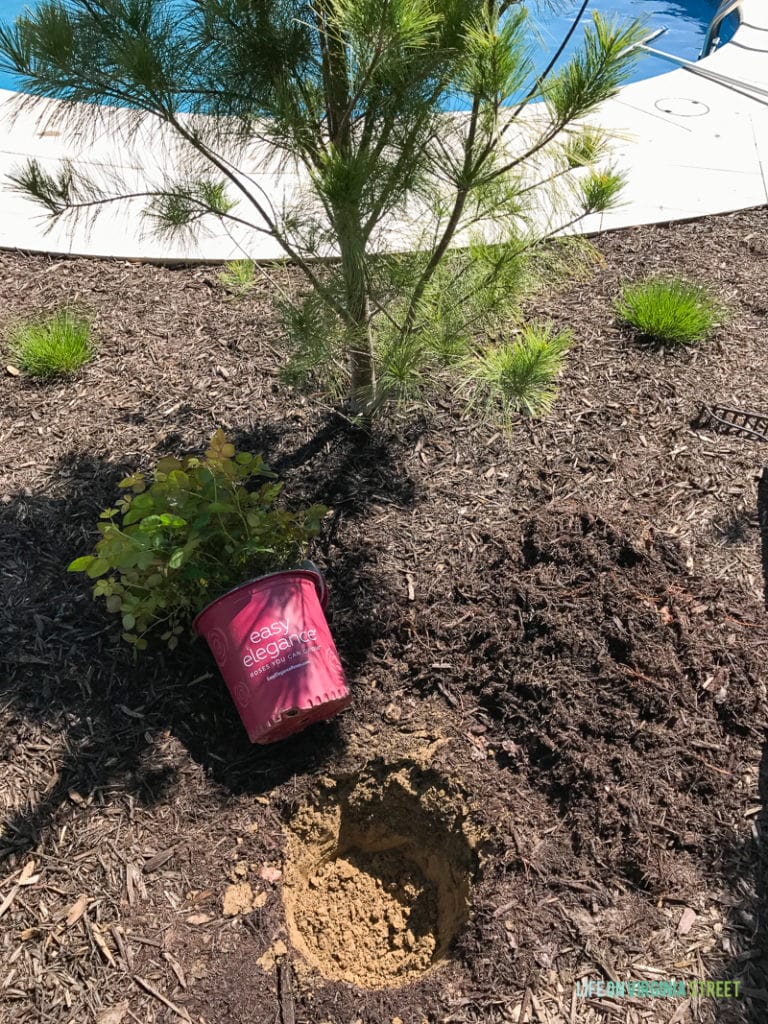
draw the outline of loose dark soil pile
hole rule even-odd
[[[424,637],[438,659],[447,661],[454,646],[457,611],[476,610],[464,625],[464,642],[476,659],[470,676],[445,667],[440,678],[456,694],[463,688],[475,694],[497,731],[516,743],[504,759],[514,771],[526,760],[531,779],[559,805],[577,855],[593,856],[598,847],[617,878],[656,895],[686,881],[698,856],[717,858],[722,835],[708,833],[708,807],[722,795],[723,767],[710,762],[712,752],[722,751],[724,735],[737,741],[752,734],[764,700],[764,648],[748,642],[757,624],[745,621],[721,590],[689,576],[677,545],[648,526],[629,535],[588,508],[556,503],[511,529],[494,524],[482,536],[476,571],[467,575],[463,560],[448,558],[432,596],[433,615]],[[448,579],[465,579],[459,592],[445,594]],[[417,675],[423,663],[410,657],[412,671]]]
[[[4,301],[0,324],[68,301],[91,309],[100,343],[97,359],[72,380],[40,385],[21,376],[3,376],[0,427],[0,650],[3,656],[0,807],[0,1020],[17,1024],[200,1021],[210,1024],[427,1024],[463,1022],[764,1022],[768,1013],[766,672],[768,644],[757,478],[768,458],[760,445],[696,426],[701,405],[715,401],[768,413],[768,210],[665,227],[633,229],[597,241],[604,262],[590,280],[535,299],[529,312],[576,331],[554,414],[541,423],[515,422],[508,435],[468,419],[439,393],[428,416],[404,409],[366,441],[342,431],[320,402],[279,386],[280,334],[266,285],[246,300],[228,300],[212,271],[0,254]],[[324,501],[333,511],[314,555],[328,573],[331,622],[354,692],[354,710],[275,747],[250,747],[207,650],[192,641],[136,661],[67,562],[92,547],[98,511],[112,503],[120,476],[166,453],[200,450],[218,425],[281,471],[291,501]],[[714,341],[686,351],[645,348],[615,324],[610,306],[621,281],[650,271],[682,273],[713,288],[733,313]],[[575,978],[740,978],[739,1000],[603,1001],[575,998]]]

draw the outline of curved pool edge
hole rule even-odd
[[[583,235],[636,225],[689,219],[768,204],[768,6],[761,0],[742,0],[739,9],[740,23],[731,41],[694,66],[708,74],[736,80],[743,86],[738,91],[683,68],[625,86],[590,119],[616,136],[611,158],[628,176],[621,206],[605,214],[586,218],[578,227]],[[194,240],[162,239],[147,232],[139,201],[107,207],[91,225],[58,225],[50,231],[37,206],[4,186],[0,186],[0,248],[58,255],[124,259],[166,263],[217,263],[246,255],[265,262],[285,256],[273,241],[254,232],[238,235],[217,231]],[[50,170],[65,158],[79,164],[119,169],[133,179],[137,189],[169,160],[176,159],[179,150],[162,125],[144,127],[130,149],[121,148],[109,126],[124,123],[129,113],[112,107],[94,114],[101,129],[85,140],[65,131],[45,128],[48,118],[41,108],[17,110],[17,94],[0,89],[0,181],[25,158],[36,157]],[[275,203],[298,185],[298,176],[263,170],[261,153],[255,151],[245,166]],[[57,106],[56,101],[47,101],[49,111]]]

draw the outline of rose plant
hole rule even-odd
[[[161,637],[172,650],[191,619],[216,597],[252,578],[296,566],[306,553],[308,541],[317,535],[327,508],[317,504],[292,512],[276,505],[282,486],[258,454],[238,453],[219,428],[203,457],[161,458],[149,478],[139,471],[121,481],[122,499],[101,513],[98,528],[101,535],[93,554],[77,558],[67,568],[94,578],[93,598],[105,598],[107,610],[121,615],[124,639],[138,650],[147,648],[146,634],[162,628]]]

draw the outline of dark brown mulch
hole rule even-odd
[[[463,417],[446,394],[427,415],[402,411],[366,441],[340,430],[316,396],[306,398],[277,385],[281,339],[266,283],[247,300],[229,301],[210,268],[181,269],[0,254],[4,300],[0,323],[69,300],[91,309],[101,344],[97,359],[71,381],[41,385],[21,377],[2,377],[0,519],[3,680],[0,983],[9,1022],[124,1021],[290,1022],[555,1021],[765,1021],[766,1012],[766,666],[768,653],[756,479],[767,457],[759,445],[695,426],[701,404],[716,401],[767,412],[768,210],[757,210],[678,225],[633,229],[596,240],[605,262],[588,281],[536,298],[530,312],[574,329],[577,338],[554,412],[544,423],[514,423],[509,435]],[[96,516],[127,469],[147,466],[162,453],[200,448],[218,425],[281,469],[292,500],[323,500],[334,512],[315,554],[329,575],[331,622],[356,695],[352,713],[275,747],[250,748],[206,650],[191,644],[133,662],[80,579],[65,575],[67,561],[91,547]],[[470,916],[448,964],[403,988],[369,990],[318,978],[289,943],[280,895],[286,828],[303,804],[370,771],[382,778],[398,770],[420,794],[438,784],[465,809],[479,842]],[[620,281],[651,271],[681,272],[713,287],[733,312],[714,340],[691,351],[648,350],[615,324],[610,307]],[[744,983],[740,1000],[598,1002],[573,998],[573,980],[578,977],[739,977]],[[245,880],[259,898],[253,911],[225,917],[223,894]]]

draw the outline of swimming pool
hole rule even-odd
[[[591,0],[581,22],[589,21],[592,11],[596,10],[623,19],[642,18],[648,25],[650,31],[663,27],[668,30],[654,44],[657,48],[692,61],[696,59],[704,42],[707,28],[718,6],[717,0]],[[542,0],[534,13],[540,38],[535,43],[537,67],[544,69],[571,25],[581,5],[567,0],[556,5],[549,0]],[[673,65],[659,58],[646,55],[637,65],[631,80],[649,78],[672,69]],[[29,0],[0,0],[0,23],[10,22],[27,7],[35,7]],[[20,83],[15,77],[0,70],[0,89],[20,90]],[[738,23],[737,16],[732,14],[723,26],[722,41],[729,39]],[[580,45],[581,31],[577,29],[560,60],[564,60]]]
[[[704,43],[707,29],[719,5],[717,0],[592,0],[581,21],[590,21],[590,11],[596,10],[628,20],[634,18],[643,19],[652,31],[663,27],[667,30],[652,45],[656,48],[691,61],[696,61]],[[581,5],[568,1],[564,9],[547,14],[546,23],[541,27],[542,43],[539,47],[539,66],[544,66],[569,28]],[[647,54],[638,64],[630,80],[645,79],[672,70],[674,64]],[[732,14],[724,23],[720,41],[725,42],[732,36],[738,24],[738,15]],[[565,51],[565,58],[578,46],[578,31]]]

